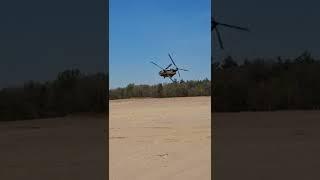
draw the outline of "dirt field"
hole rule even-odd
[[[0,180],[19,180],[23,179],[42,180],[106,180],[106,137],[104,131],[106,124],[105,115],[93,116],[72,116],[63,118],[31,120],[26,121],[4,122],[0,122]]]
[[[211,133],[210,128],[211,124],[210,109],[210,97],[189,97],[187,98],[140,99],[120,100],[114,100],[110,101],[110,130],[109,134],[110,146],[110,158],[109,162],[110,170],[110,180],[195,180],[211,180]]]
[[[287,179],[291,180],[312,179],[320,179],[319,171],[320,167],[320,111],[288,111],[286,112],[261,112],[239,113],[217,113],[213,115],[213,120],[215,124],[214,134],[214,160],[214,179],[219,180],[241,179],[248,180],[282,180]]]
[[[217,113],[213,114],[214,130],[214,173],[211,172],[210,135],[210,97],[197,97],[195,98],[140,99],[110,101],[110,164],[110,180],[163,180],[209,180],[213,174],[216,180],[243,179],[249,180],[286,179],[294,180],[307,179],[320,179],[318,171],[320,167],[320,111],[257,112],[239,113]],[[81,115],[62,118],[9,122],[0,122],[0,179],[11,180],[29,179],[38,180],[46,179],[51,180],[85,180],[89,179],[98,180],[107,179],[105,175],[106,155],[106,142],[104,130],[106,121],[104,116]]]

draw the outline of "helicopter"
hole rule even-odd
[[[226,27],[240,30],[244,31],[248,31],[249,32],[250,30],[248,28],[236,26],[222,23],[216,21],[214,17],[212,18],[211,19],[211,31],[215,31],[217,35],[218,41],[221,49],[224,49],[224,45],[222,40],[220,32],[218,28],[218,26],[222,26]]]
[[[188,70],[179,68],[177,66],[173,60],[169,52],[168,55],[172,63],[171,63],[165,68],[162,67],[155,63],[156,62],[150,61],[150,62],[162,70],[160,72],[159,70],[159,75],[164,78],[168,77],[172,82],[177,82],[172,79],[172,77],[176,75],[177,72],[180,78],[180,74],[179,70],[185,71],[189,71]],[[175,68],[167,69],[169,68],[173,65],[172,64],[176,67]]]

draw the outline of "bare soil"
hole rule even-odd
[[[92,116],[80,115],[78,116],[70,116],[62,118],[58,118],[31,120],[8,122],[0,122],[0,180],[19,180],[23,179],[38,180],[106,180],[106,136],[105,132],[106,120],[105,115]]]
[[[187,97],[185,98],[159,98],[115,100],[109,101],[110,105],[110,130],[109,134],[110,146],[110,159],[109,163],[110,173],[110,180],[211,180],[211,132],[210,97]]]
[[[280,111],[278,112],[257,112],[235,113],[214,113],[213,116],[214,127],[214,152],[213,156],[214,160],[214,179],[219,180],[241,179],[248,180],[281,180],[288,179],[292,180],[311,179],[320,179],[319,168],[320,170],[320,111]]]

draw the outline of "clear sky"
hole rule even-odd
[[[216,61],[221,61],[221,58],[229,55],[241,57],[274,57],[281,56],[293,58],[299,55],[305,50],[309,50],[316,57],[320,57],[319,35],[320,29],[319,19],[320,15],[319,7],[320,1],[316,0],[308,0],[304,1],[298,0],[265,0],[261,1],[255,0],[214,0],[212,7],[217,20],[225,23],[249,27],[251,31],[249,33],[221,27],[220,31],[224,40],[225,50],[222,51],[214,46],[213,54]]]
[[[5,87],[19,85],[29,80],[42,81],[51,80],[55,78],[59,72],[72,68],[78,68],[83,72],[89,73],[106,72],[106,25],[106,4],[104,0],[56,0],[52,1],[34,0],[16,0],[14,1],[2,1],[0,7],[0,88]]]
[[[197,80],[206,78],[210,79],[211,34],[210,30],[211,8],[211,0],[200,0],[196,1],[192,0],[140,0],[136,1],[128,0],[110,0],[109,5],[109,56],[110,88],[121,87],[125,86],[130,83],[141,84],[152,84],[171,81],[168,79],[164,79],[158,75],[159,69],[150,63],[151,58],[160,65],[165,66],[169,64],[170,60],[167,54],[171,52],[178,67],[189,69],[189,72],[181,71],[181,77],[185,80]]]

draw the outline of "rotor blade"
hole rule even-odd
[[[213,31],[214,27],[214,23],[215,23],[213,19],[211,19],[211,31]]]
[[[161,69],[164,69],[162,67],[155,63],[151,61],[150,62]]]
[[[219,44],[221,49],[224,49],[224,46],[222,40],[221,35],[217,27],[215,29],[217,36]]]
[[[225,24],[223,23],[219,23],[219,25],[227,27],[241,30],[245,31],[249,31],[249,29],[247,28],[237,26]]]
[[[174,84],[174,82],[170,76],[169,79],[173,82]]]
[[[211,31],[213,31],[217,26],[218,25],[220,24],[217,22],[212,18],[211,21]]]
[[[164,69],[169,69],[167,68],[171,67],[172,64],[170,64]]]
[[[180,73],[178,68],[178,71],[177,71],[180,78]]]
[[[172,62],[175,66],[176,67],[177,67],[170,54],[168,53],[169,56]]]
[[[189,71],[190,70],[182,69],[178,68],[180,69],[177,70]]]

